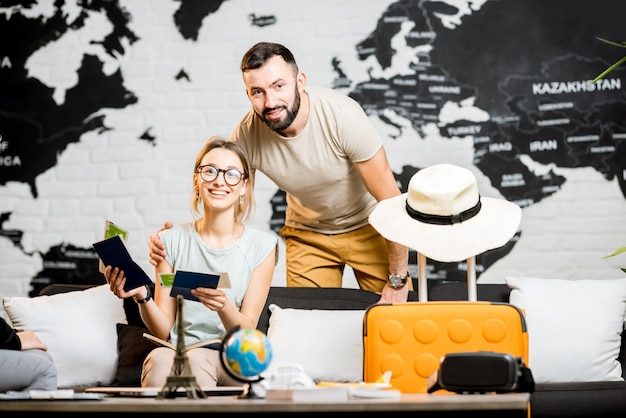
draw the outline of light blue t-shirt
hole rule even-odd
[[[269,233],[246,226],[242,235],[235,243],[228,247],[216,249],[206,244],[196,230],[193,222],[185,224],[161,231],[159,235],[167,252],[166,261],[173,267],[174,271],[181,270],[205,273],[228,273],[232,288],[224,289],[227,296],[235,305],[239,309],[248,286],[251,274],[256,267],[277,247],[277,237]],[[198,342],[221,337],[226,331],[217,313],[211,310],[199,302],[185,300],[184,309],[185,345],[193,344]],[[171,341],[174,345],[178,342],[174,326],[170,333]]]

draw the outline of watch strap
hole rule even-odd
[[[145,288],[146,286],[147,293],[145,298],[141,299],[137,299],[133,298],[137,304],[144,304],[148,302],[152,299],[152,294],[149,287],[146,284]]]

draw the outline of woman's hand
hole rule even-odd
[[[192,295],[196,296],[202,304],[203,304],[208,308],[214,311],[219,312],[224,308],[228,299],[223,289],[215,289],[203,287],[199,287],[191,290]]]
[[[112,293],[119,298],[122,299],[135,295],[141,288],[134,289],[128,292],[124,291],[124,287],[126,280],[124,273],[124,271],[116,267],[106,266],[104,271],[104,275]]]

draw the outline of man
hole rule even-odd
[[[252,169],[261,171],[286,193],[287,207],[285,224],[280,233],[286,243],[286,286],[315,287],[341,287],[344,268],[350,266],[361,289],[381,293],[381,302],[403,302],[407,300],[410,278],[408,274],[408,248],[385,239],[368,223],[368,216],[379,201],[401,194],[388,162],[381,138],[358,103],[345,95],[331,89],[306,86],[306,75],[300,71],[291,52],[281,44],[260,42],[246,52],[241,61],[241,71],[252,108],[235,128],[231,139],[240,142],[248,155]],[[151,263],[158,262],[164,253],[155,232],[150,239]]]

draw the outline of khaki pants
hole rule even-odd
[[[385,239],[369,224],[354,231],[338,234],[324,234],[304,230],[300,230],[285,226],[280,231],[280,235],[285,239],[286,251],[286,283],[288,287],[342,287],[343,273],[346,265],[351,267],[354,271],[355,277],[361,289],[379,293],[386,284],[389,271],[388,251]]]
[[[197,348],[187,351],[188,363],[199,387],[230,386],[240,386],[243,384],[229,376],[222,366],[219,357],[220,351],[206,348]],[[144,361],[142,372],[141,385],[144,387],[163,387],[167,382],[167,378],[171,375],[176,351],[169,348],[165,347],[157,347],[150,352]]]

